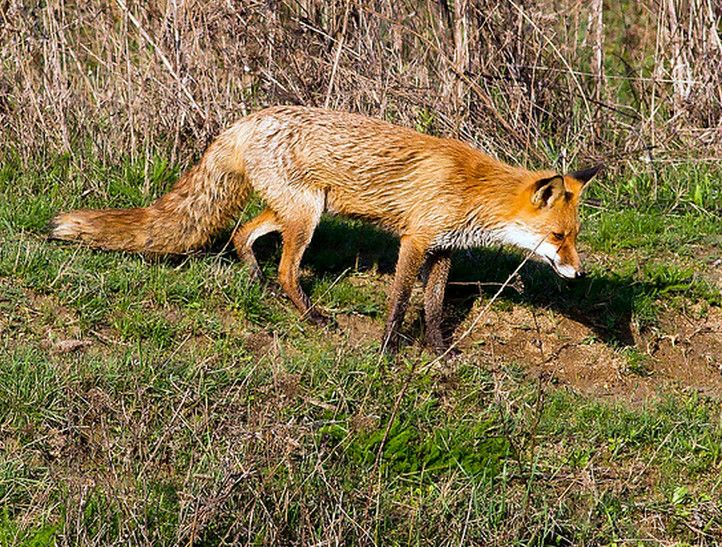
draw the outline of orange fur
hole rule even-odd
[[[448,271],[448,249],[497,242],[515,244],[535,250],[550,262],[560,275],[570,276],[581,269],[574,245],[578,230],[577,209],[583,185],[596,171],[561,177],[552,172],[534,172],[504,164],[459,141],[433,137],[365,116],[304,107],[272,107],[242,119],[219,136],[195,167],[179,179],[170,192],[146,208],[109,211],[83,210],[59,215],[53,220],[51,238],[81,241],[94,247],[153,253],[185,253],[202,245],[237,217],[252,188],[268,204],[265,213],[243,226],[233,237],[234,246],[255,274],[259,272],[251,247],[255,239],[271,231],[280,231],[284,239],[279,275],[281,285],[299,310],[313,320],[323,321],[299,286],[298,275],[301,258],[324,211],[362,218],[376,223],[401,236],[401,250],[390,301],[385,343],[394,344],[413,282],[425,261],[430,266],[432,287],[427,288],[427,312],[435,315],[427,339],[438,349],[440,345],[440,305]],[[554,234],[563,235],[557,242]]]

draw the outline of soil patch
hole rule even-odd
[[[621,398],[633,401],[640,401],[672,387],[685,390],[692,389],[722,399],[722,309],[711,308],[706,315],[695,318],[676,312],[668,312],[663,318],[658,328],[641,333],[634,331],[634,346],[625,348],[612,346],[598,339],[589,327],[579,322],[546,310],[538,310],[516,306],[509,310],[491,310],[469,337],[459,344],[466,356],[500,365],[514,363],[522,365],[534,375],[544,374],[581,392],[595,396]],[[457,329],[456,336],[460,335],[467,327],[468,320]],[[479,311],[471,311],[470,320]]]

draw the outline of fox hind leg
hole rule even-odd
[[[316,324],[326,324],[329,320],[320,312],[314,308],[309,298],[302,289],[299,282],[299,273],[301,260],[304,252],[310,242],[318,220],[312,223],[294,223],[285,225],[282,230],[283,244],[282,254],[279,266],[279,282],[284,291],[304,318]]]
[[[275,231],[280,231],[282,227],[278,222],[276,215],[269,207],[259,215],[253,219],[247,222],[233,234],[232,239],[234,246],[239,257],[248,267],[251,275],[253,279],[262,279],[263,276],[252,248],[255,241],[262,236]]]
[[[290,191],[266,195],[269,206],[273,210],[282,235],[283,245],[278,274],[279,283],[286,294],[305,319],[317,324],[326,324],[328,320],[324,315],[314,308],[309,298],[303,291],[299,282],[299,273],[301,261],[304,253],[320,220],[324,208],[325,200],[323,192],[309,189],[302,190],[297,187]]]
[[[261,196],[265,199],[268,206],[262,213],[242,226],[231,238],[239,256],[248,266],[252,275],[257,278],[263,277],[252,249],[253,243],[260,237],[271,232],[280,231],[283,239],[282,255],[279,266],[279,284],[294,305],[301,313],[303,317],[317,324],[325,323],[326,319],[321,313],[314,309],[310,300],[301,288],[299,281],[300,264],[305,250],[310,242],[314,231],[320,220],[325,202],[323,192],[295,188],[290,184],[274,184],[274,192],[260,190]]]

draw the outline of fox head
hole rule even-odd
[[[569,279],[577,278],[583,276],[582,266],[576,247],[576,241],[580,228],[578,217],[579,201],[585,185],[598,173],[602,166],[598,165],[594,167],[562,176],[557,174],[537,177],[530,183],[526,182],[518,197],[517,207],[513,219],[504,229],[504,241],[531,251],[548,262],[559,276]]]

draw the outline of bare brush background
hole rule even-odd
[[[81,144],[105,159],[170,151],[173,160],[201,151],[219,131],[240,116],[268,105],[281,103],[323,106],[366,113],[427,131],[461,137],[504,159],[565,167],[580,160],[604,159],[621,168],[627,160],[710,158],[722,150],[722,44],[719,31],[722,5],[712,0],[678,0],[627,2],[586,2],[447,0],[431,1],[300,1],[186,2],[179,1],[41,2],[8,0],[0,4],[0,124],[3,128],[2,148],[30,156],[50,152],[73,152]]]

